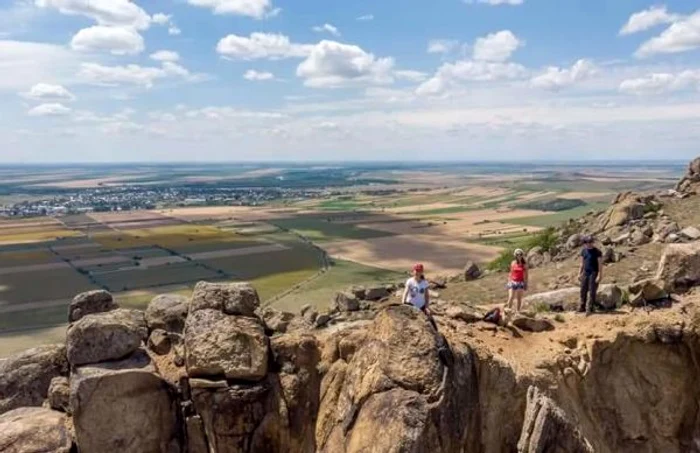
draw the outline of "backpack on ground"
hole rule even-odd
[[[485,314],[483,318],[483,321],[499,325],[502,319],[502,313],[500,308],[494,308]]]

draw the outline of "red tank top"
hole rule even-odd
[[[511,264],[510,280],[514,282],[523,282],[525,274],[525,264],[521,264],[516,261]]]

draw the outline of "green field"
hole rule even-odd
[[[329,307],[336,292],[353,285],[368,285],[397,282],[407,278],[406,274],[366,266],[352,262],[340,260],[335,260],[334,265],[326,272],[302,287],[271,304],[273,308],[294,312],[298,312],[303,305],[310,304],[320,309],[325,309]]]
[[[572,209],[555,213],[529,217],[523,217],[503,220],[504,223],[509,223],[519,225],[533,226],[540,227],[558,226],[566,221],[580,217],[591,211],[595,211],[602,210],[608,207],[610,203],[600,202],[596,202]]]
[[[391,233],[363,228],[361,228],[353,224],[335,223],[325,217],[311,216],[274,220],[269,222],[285,230],[292,230],[312,241],[325,241],[349,239],[370,239],[382,237],[391,236]]]
[[[81,292],[99,288],[94,285],[84,276],[70,268],[48,270],[0,275],[0,306],[32,302],[70,298]]]

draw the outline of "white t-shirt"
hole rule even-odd
[[[426,294],[429,290],[429,282],[425,279],[417,281],[413,276],[406,281],[407,293],[405,303],[409,303],[417,308],[422,309],[426,306]]]

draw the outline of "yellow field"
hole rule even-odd
[[[13,230],[13,233],[8,233],[6,229],[0,232],[0,245],[20,244],[47,241],[62,238],[75,237],[82,236],[82,233],[73,230],[63,229],[47,229],[49,230],[44,230],[25,232],[20,232],[20,230]]]
[[[32,251],[10,252],[0,252],[0,268],[52,263],[57,261],[56,256],[46,250],[34,250]]]

